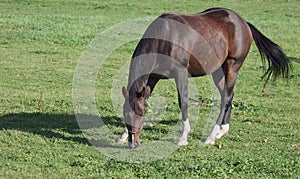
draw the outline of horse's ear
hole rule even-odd
[[[122,91],[123,95],[125,98],[128,97],[128,92],[124,86],[123,85]]]
[[[145,97],[146,99],[150,97],[151,93],[151,89],[148,85],[145,89]]]
[[[148,86],[144,87],[143,88],[143,89],[141,93],[140,92],[140,96],[147,98],[145,99],[149,98],[149,97],[151,93],[151,88]]]

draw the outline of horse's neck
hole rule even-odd
[[[155,65],[157,59],[155,51],[156,46],[151,43],[153,43],[153,39],[142,39],[137,46],[133,55],[130,66],[130,69],[128,81],[128,86],[127,90],[128,89],[134,88],[132,89],[137,91],[135,92],[142,92],[140,91],[145,87],[146,87],[151,71],[152,72]]]
[[[136,91],[136,92],[140,92],[143,88],[144,87],[146,87],[148,80],[150,74],[154,65],[153,60],[154,59],[149,58],[148,55],[142,55],[132,58],[130,66],[130,68],[128,80],[128,85],[127,89],[137,90]]]
[[[145,88],[146,86],[148,81],[149,75],[147,74],[136,78],[134,77],[129,77],[130,79],[128,83],[128,87],[127,88],[131,93],[132,94],[136,93],[137,94],[141,92],[144,86]]]

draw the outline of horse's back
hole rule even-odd
[[[244,58],[247,54],[249,50],[252,40],[252,34],[250,29],[247,23],[240,15],[233,11],[228,9],[222,8],[214,8],[206,10],[201,13],[198,14],[207,19],[212,19],[218,23],[227,31],[228,35],[229,44],[228,53],[228,58],[232,58],[237,59]]]
[[[205,31],[209,31],[211,32],[216,31],[220,31],[224,30],[228,32],[233,31],[230,33],[233,33],[242,27],[242,28],[246,28],[249,29],[247,24],[246,21],[244,21],[240,15],[233,11],[225,8],[213,8],[194,14],[184,14],[172,12],[170,13],[164,13],[158,18],[163,18],[173,20],[178,22],[189,26],[194,29],[200,33],[204,33]]]
[[[189,15],[177,13],[165,13],[158,17],[148,28],[143,37],[134,54],[134,56],[143,54],[147,52],[163,54],[171,57],[181,64],[183,66],[187,67],[192,76],[198,76],[208,74],[213,72],[219,68],[223,64],[226,59],[231,58],[237,59],[241,56],[245,56],[248,52],[246,49],[250,46],[252,40],[249,28],[245,21],[235,12],[224,8],[212,8],[196,14]]]
[[[233,11],[225,8],[211,8],[199,13],[192,15],[183,15],[191,25],[194,28],[200,33],[202,33],[202,36],[207,39],[208,42],[213,48],[216,44],[216,48],[220,48],[219,44],[222,40],[217,38],[222,38],[223,40],[223,47],[225,47],[224,44],[227,43],[227,51],[228,55],[227,58],[232,58],[236,59],[244,57],[248,52],[248,50],[244,50],[249,48],[251,44],[252,40],[252,35],[249,27],[244,19],[240,15]],[[217,36],[221,33],[221,36]],[[210,39],[214,39],[211,42]],[[217,41],[219,43],[214,43]]]

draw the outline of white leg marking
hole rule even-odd
[[[214,144],[216,139],[216,136],[220,133],[221,127],[219,125],[215,124],[213,129],[210,135],[209,135],[204,143],[207,144]]]
[[[188,119],[187,118],[184,122],[183,120],[183,131],[182,135],[179,140],[177,144],[177,145],[182,146],[188,145],[188,143],[187,139],[188,135],[191,130],[190,124]]]
[[[221,129],[219,133],[216,137],[218,139],[219,139],[224,135],[228,133],[229,129],[229,124],[224,124],[226,125],[221,125]]]
[[[126,141],[128,137],[128,131],[126,127],[125,127],[124,131],[120,138],[118,140],[119,145],[120,144],[124,144]]]

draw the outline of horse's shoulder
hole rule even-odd
[[[169,13],[164,13],[160,16],[158,17],[161,18],[172,20],[183,23],[186,23],[184,17],[184,15],[180,13],[174,12],[167,12]]]

